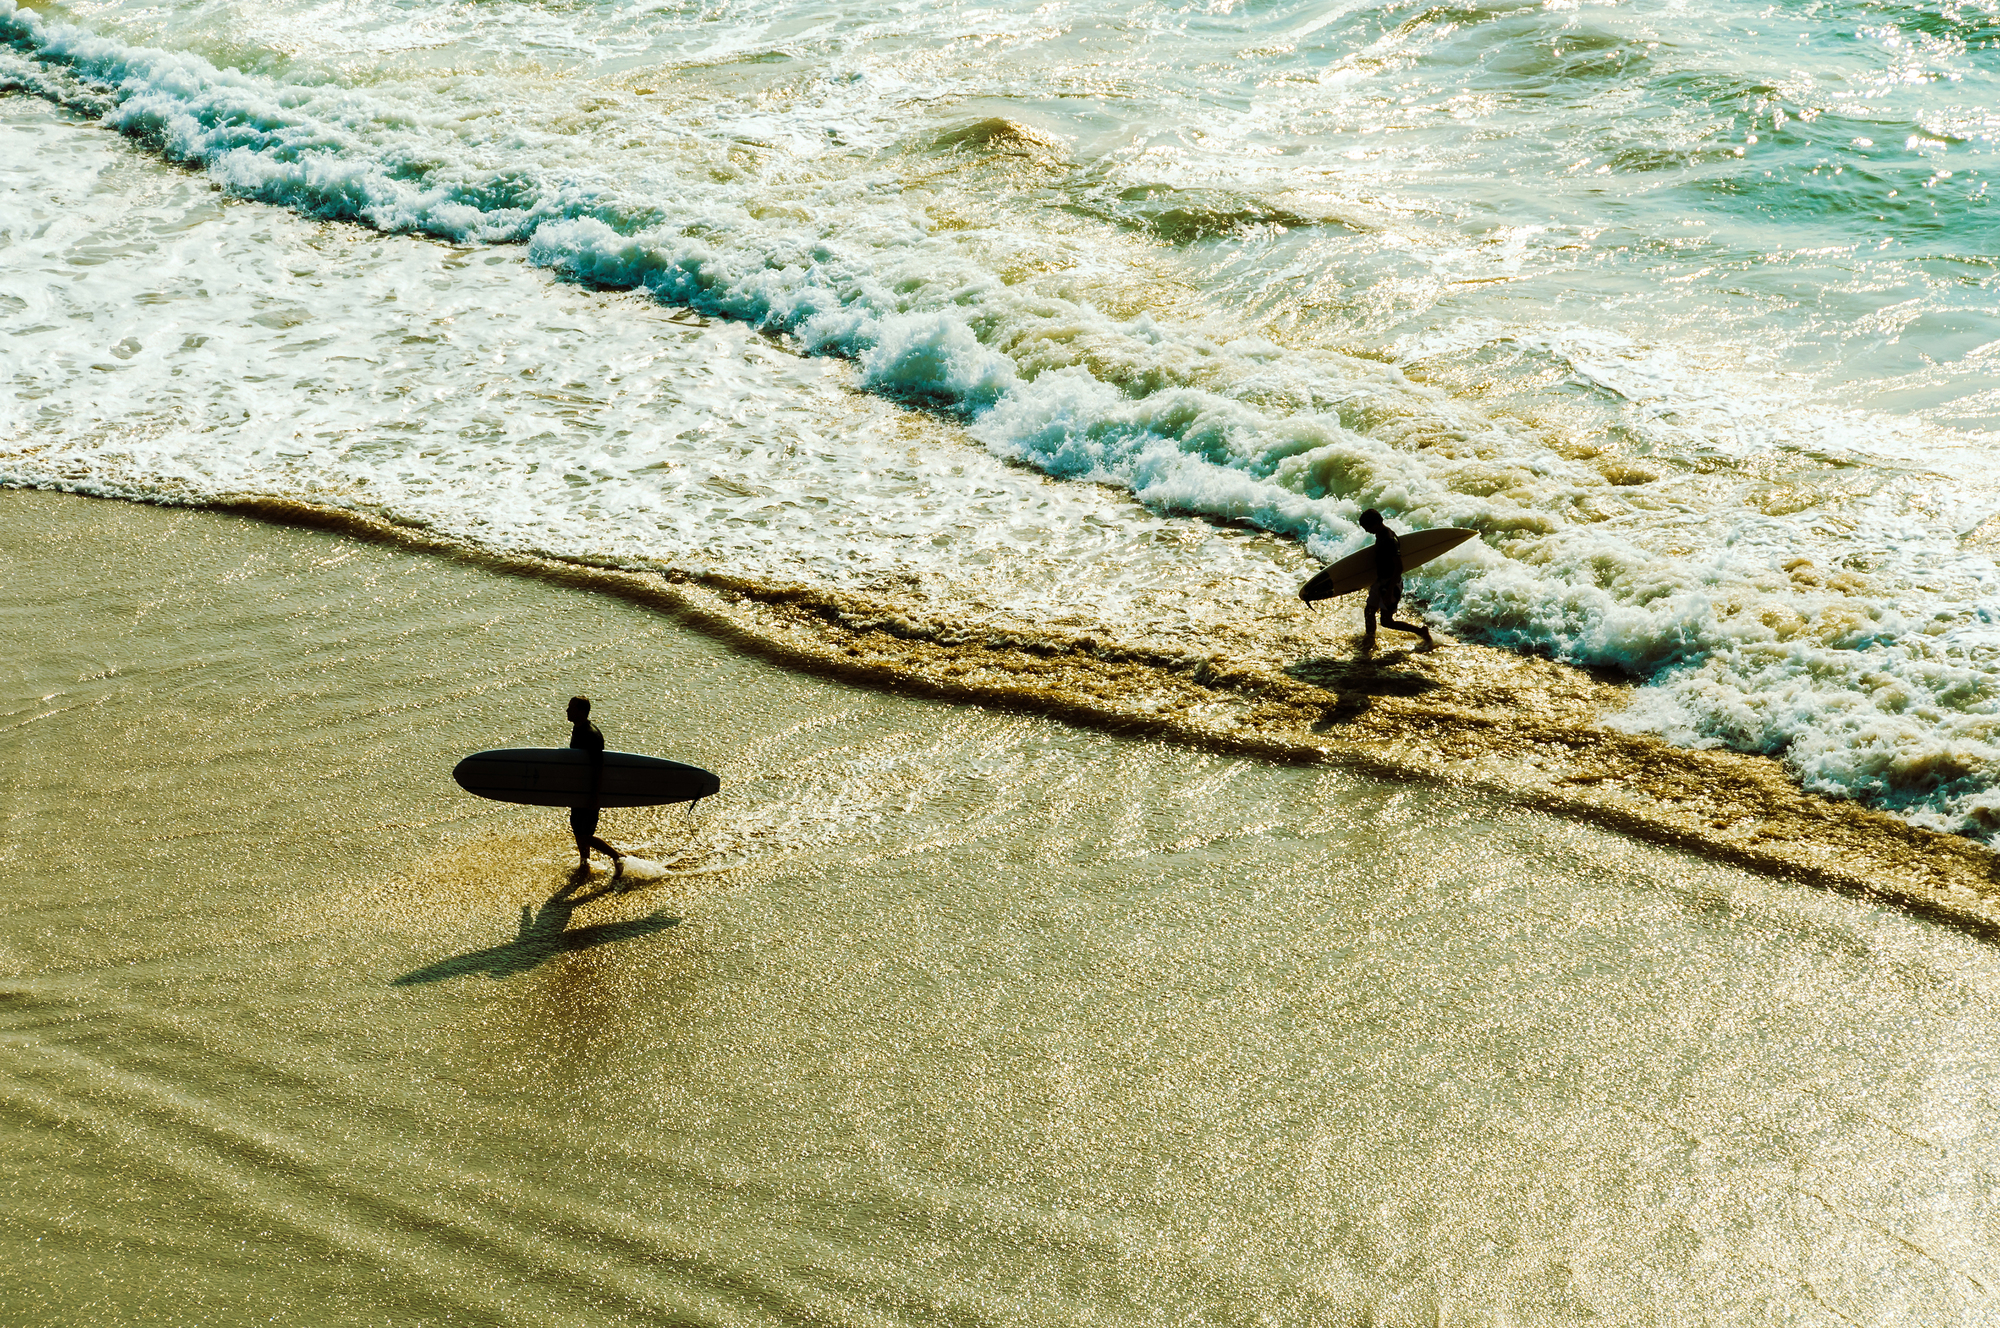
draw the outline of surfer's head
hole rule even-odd
[[[1383,527],[1384,521],[1382,515],[1378,510],[1371,508],[1363,511],[1359,518],[1359,525],[1365,530],[1376,531]]]
[[[587,698],[578,696],[570,699],[567,709],[567,717],[573,722],[580,722],[588,717],[591,707],[591,703]]]

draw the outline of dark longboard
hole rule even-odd
[[[660,758],[614,751],[604,751],[601,781],[596,795],[592,797],[589,754],[581,749],[494,749],[461,759],[453,771],[453,779],[469,793],[498,801],[541,806],[596,806],[608,808],[651,806],[695,800],[718,792],[719,776],[700,768]]]
[[[1301,587],[1299,597],[1307,603],[1367,589],[1374,584],[1375,570],[1372,545],[1328,566]],[[1399,537],[1400,552],[1405,572],[1436,558],[1475,536],[1477,531],[1459,528],[1440,528],[1409,533]]]

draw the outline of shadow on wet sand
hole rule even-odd
[[[681,918],[657,911],[641,918],[589,925],[570,930],[568,924],[577,907],[626,890],[614,879],[594,890],[579,895],[578,888],[589,878],[578,873],[537,910],[523,904],[517,937],[504,944],[451,957],[398,976],[389,985],[410,985],[440,981],[482,973],[496,981],[531,970],[556,955],[657,934],[679,924]]]
[[[1431,678],[1386,667],[1385,662],[1366,657],[1358,658],[1323,657],[1298,661],[1286,667],[1285,672],[1294,679],[1320,687],[1334,694],[1335,700],[1312,727],[1316,733],[1350,721],[1371,707],[1377,697],[1415,697],[1437,689],[1442,684]],[[1408,652],[1395,652],[1390,659]]]

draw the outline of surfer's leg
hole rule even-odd
[[[1385,616],[1382,620],[1382,626],[1421,637],[1427,645],[1432,643],[1431,633],[1427,625],[1407,623]]]
[[[1427,647],[1434,645],[1428,625],[1403,622],[1385,614],[1382,619],[1382,626],[1410,634],[1420,636]]]
[[[599,809],[592,807],[573,807],[570,811],[570,824],[579,854],[580,868],[587,871],[589,867],[589,854],[592,846],[601,842],[596,839],[595,833],[599,818]],[[614,862],[618,855],[613,853]]]
[[[1422,641],[1422,650],[1434,649],[1435,643],[1427,626],[1416,624],[1407,624],[1395,621],[1388,621],[1383,625],[1420,637]]]
[[[1425,625],[1402,622],[1394,617],[1402,596],[1402,586],[1399,580],[1381,584],[1370,591],[1370,607],[1379,606],[1381,626],[1421,637],[1427,646],[1433,644],[1429,628]]]

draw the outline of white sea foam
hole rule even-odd
[[[1116,228],[1021,231],[1027,203],[1004,197],[967,225],[975,191],[909,189],[906,166],[830,143],[895,144],[894,112],[948,85],[936,62],[892,78],[884,61],[829,57],[802,90],[759,109],[714,92],[646,124],[631,96],[606,89],[602,117],[493,74],[361,83],[256,74],[52,22],[0,0],[8,77],[192,164],[234,195],[463,245],[521,242],[530,261],[587,284],[648,292],[658,305],[539,285],[514,262],[354,235],[314,242],[228,293],[216,268],[213,205],[183,197],[153,237],[57,198],[9,204],[9,322],[20,348],[3,479],[198,497],[240,488],[364,504],[494,541],[574,555],[699,562],[860,585],[913,576],[960,609],[1158,629],[1171,586],[1282,596],[1296,559],[1128,508],[1090,489],[1032,483],[997,460],[1126,489],[1154,510],[1247,521],[1327,558],[1356,547],[1355,515],[1376,505],[1408,525],[1470,525],[1487,538],[1412,581],[1454,631],[1650,679],[1631,720],[1677,739],[1782,754],[1808,786],[1865,797],[1937,826],[2000,833],[2000,697],[1992,687],[2000,583],[1979,532],[2000,506],[1977,439],[1815,402],[1812,384],[1699,335],[1661,342],[1618,320],[1432,318],[1420,332],[1378,323],[1395,365],[1256,321],[1226,301],[1132,295],[1179,262]],[[1417,306],[1433,311],[1454,281],[1551,279],[1577,228],[1509,227],[1469,247],[1435,216],[1404,209],[1401,236],[1375,236],[1357,264],[1420,264]],[[844,392],[854,384],[962,419],[984,458]],[[1124,153],[1125,166],[1183,192],[1217,184],[1188,156]],[[1277,223],[1261,282],[1327,251],[1290,248]],[[1118,191],[1086,186],[1113,219],[1146,221]],[[666,324],[682,308],[730,321],[697,333]],[[262,238],[231,230],[237,261],[256,271]],[[749,329],[855,367],[784,356]],[[99,250],[81,285],[49,279]],[[1931,465],[1944,445],[1954,485],[1942,491]],[[1238,278],[1219,268],[1202,277],[1219,296]],[[1474,385],[1489,361],[1514,385]],[[1471,405],[1474,388],[1512,413]]]
[[[1150,517],[1099,488],[1053,484],[974,447],[952,429],[854,392],[847,362],[792,355],[740,323],[703,321],[635,296],[592,293],[529,270],[519,249],[464,249],[305,222],[230,201],[197,178],[161,170],[105,135],[14,101],[0,145],[10,177],[29,185],[0,216],[8,260],[0,288],[12,348],[0,410],[6,480],[197,502],[237,493],[275,493],[362,507],[504,548],[948,597],[958,613],[1083,621],[1112,617],[1164,627],[1212,603],[1214,588],[1260,577],[1267,593],[1286,596],[1303,559],[1248,554],[1255,540]]]

